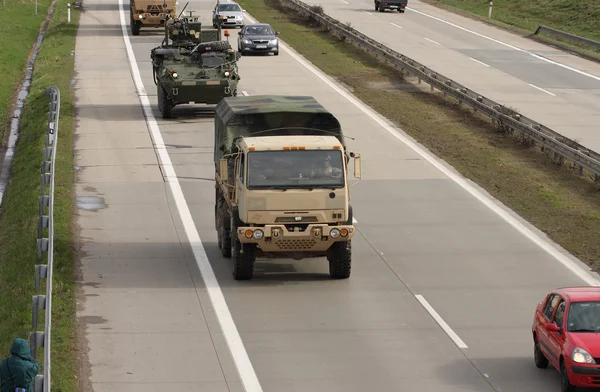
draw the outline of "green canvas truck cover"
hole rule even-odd
[[[325,135],[336,136],[345,149],[344,138],[339,121],[311,96],[305,96],[258,95],[254,96],[231,97],[223,98],[215,108],[214,162],[218,171],[218,162],[223,155],[231,152],[232,143],[237,137],[258,136],[303,135]],[[287,127],[290,129],[275,129]]]

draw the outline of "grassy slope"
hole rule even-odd
[[[34,15],[36,2],[28,0],[6,0],[5,8],[0,1],[0,76],[0,124],[0,145],[2,145],[6,130],[10,125],[10,111],[15,91],[23,75],[25,65],[37,34],[51,3],[51,0],[38,0],[38,16]]]
[[[600,41],[600,3],[596,0],[512,0],[502,0],[494,3],[492,16],[495,20],[533,32],[541,24],[592,39]],[[432,4],[442,4],[466,11],[487,18],[490,2],[478,0],[426,0]]]
[[[74,50],[78,12],[74,9],[71,14],[71,24],[66,23],[67,8],[64,0],[59,0],[36,62],[31,90],[22,119],[22,128],[13,165],[11,183],[5,196],[5,206],[0,225],[0,293],[12,293],[9,301],[0,301],[0,349],[4,350],[15,337],[28,337],[31,326],[31,296],[36,294],[33,289],[36,248],[38,201],[40,185],[40,168],[49,100],[44,90],[50,86],[57,86],[61,91],[61,107],[55,184],[56,188],[55,213],[55,248],[52,352],[52,378],[54,391],[76,391],[75,317],[73,273],[72,234],[72,207],[71,194],[73,174],[72,156],[73,118],[72,93],[70,82],[73,76],[74,60],[70,52]],[[43,315],[37,329],[43,330]],[[42,363],[41,348],[38,352],[38,362]]]
[[[516,0],[503,0],[494,3],[492,19],[488,19],[489,2],[477,0],[420,0],[426,3],[488,22],[494,25],[526,35],[548,44],[555,45],[575,52],[589,59],[600,61],[600,54],[593,48],[560,39],[545,33],[534,36],[530,36],[541,24],[594,40],[600,41],[600,2],[596,0],[538,0],[534,1]]]
[[[550,236],[572,253],[591,264],[600,267],[600,203],[598,188],[586,177],[576,177],[565,168],[552,165],[547,157],[536,149],[528,149],[501,133],[495,131],[490,122],[474,115],[468,110],[446,100],[439,94],[433,94],[417,90],[401,80],[395,71],[382,65],[358,49],[304,24],[278,9],[275,0],[239,0],[240,4],[262,22],[270,23],[281,32],[281,38],[323,71],[352,87],[356,96],[397,124],[405,131],[458,170]],[[384,91],[380,88],[372,88],[374,82],[383,85],[393,83],[400,84],[401,88]]]

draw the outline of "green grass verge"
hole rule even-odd
[[[38,32],[50,6],[52,0],[38,0],[38,15],[35,15],[35,2],[31,0],[7,0],[4,7],[0,1],[0,76],[0,124],[0,147],[3,143],[5,134],[10,125],[11,107],[15,97],[15,92],[24,74],[24,68],[27,61]]]
[[[393,68],[385,66],[373,57],[353,46],[315,28],[307,26],[306,21],[299,20],[296,12],[286,13],[276,0],[240,0],[239,3],[261,22],[269,23],[281,33],[281,38],[323,71],[353,89],[353,94],[392,121],[430,150],[544,232],[572,253],[596,268],[600,263],[600,201],[598,185],[593,183],[589,176],[577,176],[564,165],[556,165],[538,149],[529,148],[493,126],[490,120],[437,94],[424,91],[405,81]]]
[[[75,47],[75,35],[80,13],[76,10],[71,11],[71,23],[67,24],[67,9],[65,0],[59,0],[50,23],[35,65],[30,95],[27,100],[22,118],[22,127],[13,163],[11,181],[5,196],[3,213],[0,220],[0,291],[5,294],[0,302],[0,350],[7,350],[12,340],[17,337],[28,338],[31,327],[31,299],[33,294],[44,294],[34,292],[34,266],[37,262],[36,251],[38,200],[40,189],[40,167],[43,156],[43,150],[49,100],[45,90],[48,86],[57,86],[61,92],[61,106],[55,181],[55,210],[54,214],[55,242],[52,319],[52,391],[72,392],[77,391],[77,368],[75,304],[73,270],[72,229],[73,141],[73,92],[70,85],[74,72],[74,57],[70,54]],[[38,324],[38,330],[43,330],[43,310]],[[40,365],[44,362],[39,349],[37,357]]]
[[[488,19],[489,2],[477,0],[420,0],[427,3],[466,16],[473,17],[499,27],[516,32],[545,43],[561,47],[575,52],[592,60],[600,60],[600,53],[593,48],[583,45],[560,39],[546,33],[533,36],[539,25],[545,25],[566,32],[594,40],[600,41],[600,2],[593,0],[539,0],[535,1],[513,0],[504,0],[493,3],[492,20]]]

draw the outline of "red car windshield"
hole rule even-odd
[[[595,333],[600,332],[600,301],[587,301],[583,302],[575,302],[571,303],[567,322],[567,330],[570,332],[593,332]]]

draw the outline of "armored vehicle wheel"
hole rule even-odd
[[[253,270],[256,257],[255,253],[256,245],[252,244],[242,244],[237,237],[237,223],[232,220],[231,229],[231,254],[233,261],[233,269],[232,274],[235,280],[251,280],[253,277]]]
[[[171,118],[171,111],[173,107],[173,104],[169,98],[166,92],[162,86],[158,85],[157,88],[157,94],[159,111],[161,112],[163,119]]]
[[[350,277],[351,271],[351,240],[346,242],[337,242],[332,245],[329,251],[330,252],[327,258],[329,262],[330,277],[333,279],[346,279]]]

